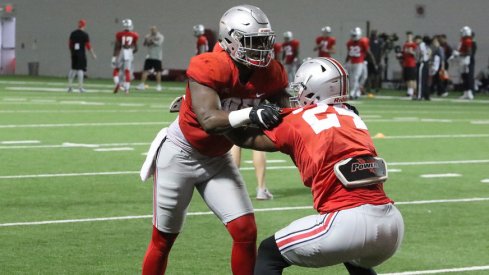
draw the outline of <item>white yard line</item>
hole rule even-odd
[[[481,180],[481,183],[489,183],[489,178]]]
[[[0,227],[23,226],[37,225],[54,224],[72,223],[87,222],[102,221],[123,220],[140,219],[151,218],[153,215],[133,215],[131,216],[105,217],[99,218],[70,219],[64,220],[52,220],[42,221],[24,222],[4,223],[0,224]],[[417,205],[424,204],[447,203],[457,203],[472,202],[489,201],[489,197],[485,197],[483,198],[470,198],[456,199],[434,200],[413,201],[403,202],[396,202],[395,205]],[[294,207],[285,207],[263,208],[254,209],[255,212],[272,212],[281,211],[302,210],[313,209],[313,206],[298,206]],[[210,211],[205,211],[201,212],[190,212],[186,214],[189,216],[198,216],[211,215],[214,213]]]
[[[157,112],[161,112],[161,110],[152,109],[119,109],[115,110],[0,110],[0,113],[12,114],[19,113],[25,114],[26,113],[46,113],[50,114],[65,113],[91,113],[89,114],[98,113],[136,113]]]
[[[444,174],[423,174],[419,176],[422,178],[442,178],[455,177],[459,177],[463,176],[461,174],[453,173],[448,173]]]
[[[122,151],[132,151],[135,149],[131,147],[119,147],[117,148],[101,148],[93,149],[94,151],[101,152],[105,152]]]
[[[41,142],[38,140],[17,140],[15,141],[1,141],[0,144],[6,145],[11,144],[15,145],[20,144],[37,144]]]
[[[109,123],[111,122],[103,123],[72,123],[50,124],[24,124],[4,125],[0,125],[0,128],[38,128],[61,127],[76,127],[99,126],[129,126],[152,125],[168,125],[172,122],[165,122],[160,121],[156,122],[117,122]]]
[[[149,142],[123,143],[117,143],[95,144],[88,144],[78,143],[64,142],[63,144],[57,145],[18,145],[0,146],[0,149],[32,149],[55,148],[90,148],[107,147],[130,146],[146,146],[152,144]]]
[[[394,273],[388,273],[378,274],[381,275],[411,275],[432,274],[448,273],[459,272],[478,271],[485,270],[489,270],[489,266],[472,266],[470,267],[465,267],[457,268],[445,269],[431,270],[411,271],[402,272]]]
[[[433,139],[450,138],[448,139],[457,138],[480,138],[489,137],[489,134],[441,134],[439,135],[415,135],[395,136],[391,136],[385,135],[382,137],[378,137],[374,136],[371,138],[380,139]]]
[[[61,177],[89,176],[112,175],[135,174],[139,174],[139,171],[113,171],[111,172],[96,172],[74,173],[52,174],[43,174],[21,175],[8,175],[0,176],[0,179],[11,179],[34,178]],[[389,166],[399,166],[430,165],[459,164],[472,164],[489,163],[489,160],[455,160],[451,161],[437,161],[415,162],[396,162],[388,163]],[[294,166],[269,166],[266,170],[277,170],[294,169],[298,169]],[[254,167],[241,167],[240,170],[243,171],[247,171],[254,170]]]

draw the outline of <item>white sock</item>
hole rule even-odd
[[[73,81],[76,74],[76,71],[74,70],[70,70],[68,76],[68,85],[70,89],[72,86]]]
[[[83,88],[84,72],[83,70],[79,70],[77,71],[77,75],[79,86],[79,88]]]
[[[412,88],[408,88],[407,90],[407,94],[410,96],[412,96],[414,92],[414,89]]]
[[[127,92],[129,90],[130,86],[130,82],[124,82],[123,86],[124,84],[124,88]]]

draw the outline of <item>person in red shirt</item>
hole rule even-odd
[[[207,37],[203,34],[205,34],[205,29],[204,25],[200,24],[193,26],[194,34],[194,35],[197,39],[196,44],[196,55],[198,55],[209,51],[209,46]]]
[[[114,83],[115,83],[114,93],[118,92],[121,86],[120,75],[121,70],[124,74],[123,79],[122,88],[127,95],[129,93],[131,77],[133,58],[134,60],[133,54],[137,52],[138,48],[137,44],[139,36],[136,32],[133,31],[133,24],[131,19],[123,19],[122,22],[123,30],[116,33],[116,40],[115,42],[112,60],[113,74]]]
[[[370,43],[368,37],[362,37],[362,30],[358,27],[356,27],[350,31],[351,39],[346,43],[347,49],[347,53],[346,62],[349,62],[350,86],[350,99],[356,99],[361,96],[362,84],[361,82],[365,82],[367,73],[367,65],[365,61],[373,62],[373,67],[377,70],[377,65],[373,56],[370,50]]]
[[[283,33],[284,42],[282,44],[282,62],[287,72],[289,81],[293,80],[298,65],[299,51],[300,42],[296,39],[293,38],[293,33],[289,31]]]
[[[471,57],[473,50],[473,46],[472,31],[470,27],[464,26],[460,31],[461,38],[459,44],[458,51],[460,63],[462,67],[462,74],[461,74],[464,93],[459,99],[467,99],[471,100],[474,99],[473,92],[474,75],[472,71],[472,74],[470,69],[471,63]]]
[[[376,274],[372,268],[384,262],[394,254],[402,242],[404,231],[402,215],[393,204],[392,200],[384,193],[383,183],[388,178],[386,163],[379,158],[368,130],[355,107],[345,103],[348,97],[348,75],[340,63],[334,59],[317,57],[303,63],[298,70],[291,87],[297,94],[296,101],[300,107],[283,110],[283,121],[277,127],[263,131],[255,128],[244,128],[236,129],[227,134],[228,138],[241,147],[267,151],[279,151],[290,156],[298,169],[304,185],[311,189],[314,208],[318,214],[298,219],[261,242],[254,275],[282,274],[283,269],[291,265],[307,267],[324,267],[343,263],[351,274]]]
[[[274,55],[274,59],[280,62],[281,58],[282,50],[282,44],[277,42],[275,44],[274,42],[273,49]]]
[[[188,206],[195,188],[199,192],[205,202],[225,226],[232,238],[231,267],[233,274],[252,275],[256,257],[256,227],[252,204],[242,177],[229,152],[233,144],[222,135],[227,130],[244,125],[253,124],[263,129],[272,128],[281,121],[278,108],[261,102],[266,99],[282,106],[288,105],[289,94],[285,90],[288,83],[283,66],[273,59],[273,44],[276,37],[264,12],[256,6],[248,5],[240,5],[227,10],[220,20],[219,31],[219,42],[211,52],[201,54],[193,57],[187,69],[188,81],[184,98],[181,100],[178,118],[167,128],[162,129],[153,142],[141,171],[142,180],[154,175],[154,183],[153,234],[143,262],[142,274],[164,274],[169,253],[174,242],[183,226]]]
[[[318,56],[321,57],[331,57],[331,54],[335,54],[336,52],[335,46],[336,44],[336,38],[332,36],[331,35],[332,31],[330,26],[326,26],[321,29],[322,35],[317,37],[316,40],[316,46],[313,51],[318,51]]]
[[[407,96],[412,97],[416,88],[416,71],[417,73],[416,64],[416,57],[417,45],[413,39],[414,37],[412,31],[406,32],[407,39],[403,46],[402,51],[402,58],[403,78],[406,83],[407,91]]]

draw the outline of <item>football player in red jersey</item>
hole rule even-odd
[[[131,19],[123,19],[122,22],[123,30],[116,33],[116,39],[113,54],[112,60],[113,74],[114,83],[115,83],[114,93],[117,93],[120,87],[120,71],[122,71],[124,75],[123,76],[124,79],[122,87],[126,94],[130,93],[129,92],[130,84],[133,58],[133,54],[137,52],[138,48],[137,44],[139,36],[136,32],[132,31],[133,29],[133,24]]]
[[[402,56],[403,78],[406,83],[407,91],[407,96],[412,97],[416,88],[416,75],[417,71],[416,64],[416,54],[418,46],[413,39],[414,37],[412,31],[406,32],[407,40],[404,44],[402,50]]]
[[[249,5],[240,5],[227,10],[220,20],[219,31],[219,42],[213,51],[195,56],[191,59],[187,71],[188,81],[185,96],[181,103],[178,118],[167,128],[163,129],[153,142],[141,171],[141,178],[146,179],[149,175],[154,175],[153,234],[143,262],[143,274],[164,274],[170,249],[182,228],[190,201],[194,190],[198,191],[206,203],[225,226],[232,238],[231,269],[234,274],[252,274],[256,257],[256,227],[252,204],[241,175],[229,152],[233,144],[221,134],[226,130],[252,123],[263,129],[274,127],[281,119],[278,108],[261,102],[265,99],[283,106],[288,104],[289,95],[285,90],[288,84],[286,75],[282,65],[273,59],[273,46],[275,35],[265,13],[257,7]]]
[[[200,24],[199,25],[195,25],[193,28],[194,32],[194,36],[197,38],[196,47],[196,55],[198,55],[209,51],[208,39],[207,38],[204,34],[205,33],[205,29],[204,25]]]
[[[321,29],[322,35],[317,37],[316,40],[316,46],[313,51],[318,51],[318,56],[321,57],[331,57],[331,54],[335,54],[336,52],[335,46],[336,44],[336,38],[332,36],[331,37],[332,30],[330,26],[326,26]]]
[[[460,34],[461,38],[458,48],[458,52],[462,68],[462,74],[461,74],[464,93],[459,99],[466,99],[470,100],[474,99],[473,92],[474,75],[470,73],[471,59],[473,48],[472,30],[469,26],[465,26],[460,30]]]
[[[361,95],[361,91],[362,87],[361,80],[362,75],[366,75],[367,68],[367,64],[364,62],[367,60],[374,63],[372,67],[377,68],[377,65],[373,56],[370,50],[370,45],[368,37],[362,37],[362,30],[358,27],[356,27],[350,31],[351,39],[346,43],[347,49],[347,55],[346,62],[349,62],[350,86],[350,99],[358,99]]]
[[[291,265],[310,267],[324,267],[343,263],[351,274],[376,274],[372,267],[381,264],[394,254],[402,242],[404,231],[404,223],[401,215],[383,189],[383,183],[387,178],[387,168],[384,161],[377,157],[377,153],[367,127],[358,114],[356,108],[345,103],[348,97],[348,74],[339,62],[331,58],[322,58],[318,57],[304,62],[298,70],[291,87],[297,94],[296,100],[300,107],[282,111],[284,115],[283,120],[277,127],[264,131],[251,127],[235,129],[228,134],[229,138],[239,146],[266,151],[278,151],[290,155],[297,167],[305,186],[311,188],[314,207],[318,214],[305,217],[297,220],[260,243],[254,275],[267,275],[282,274],[283,269]]]
[[[299,51],[300,42],[296,39],[293,38],[293,33],[289,31],[283,33],[284,42],[282,44],[282,63],[286,69],[289,81],[293,80],[298,65]]]

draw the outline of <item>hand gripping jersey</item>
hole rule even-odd
[[[402,50],[403,56],[403,67],[416,67],[416,59],[415,55],[407,51],[410,49],[414,52],[415,52],[417,48],[417,44],[414,42],[405,42],[403,46],[403,52]]]
[[[316,45],[320,46],[319,47],[318,56],[321,57],[331,57],[330,53],[328,51],[332,49],[332,47],[334,47],[336,43],[336,39],[335,38],[330,36],[326,37],[322,36],[320,36],[316,38]]]
[[[350,62],[353,64],[363,63],[366,57],[367,52],[369,49],[369,39],[365,37],[364,37],[357,41],[350,39],[347,43],[347,53],[350,58]]]
[[[292,40],[287,42],[283,42],[282,45],[282,51],[284,52],[285,56],[285,64],[289,64],[293,63],[295,58],[297,57],[300,43],[298,40],[294,39]]]
[[[365,155],[377,156],[372,140],[365,124],[354,112],[341,105],[334,105],[319,104],[296,109],[289,110],[289,114],[285,116],[282,123],[274,129],[264,132],[272,140],[280,151],[291,156],[300,173],[305,186],[310,187],[313,197],[315,209],[321,213],[331,212],[354,207],[368,203],[369,204],[378,205],[393,202],[384,193],[382,184],[377,184],[351,189],[346,189],[337,178],[334,172],[334,165],[340,161],[351,157]]]
[[[192,58],[187,71],[187,76],[192,80],[200,84],[211,88],[217,92],[220,98],[223,110],[231,111],[251,106],[266,98],[276,95],[284,90],[287,86],[287,76],[281,64],[274,60],[272,60],[268,67],[260,68],[255,68],[253,73],[248,82],[244,84],[240,83],[239,78],[239,72],[233,61],[227,53],[222,48],[215,46],[212,52],[199,55]],[[196,114],[192,111],[192,99],[188,84],[187,86],[185,98],[181,106],[179,114],[179,125],[185,137],[189,143],[201,153],[208,156],[218,156],[227,152],[232,146],[231,142],[221,135],[210,135],[205,132],[200,125],[197,120]]]

